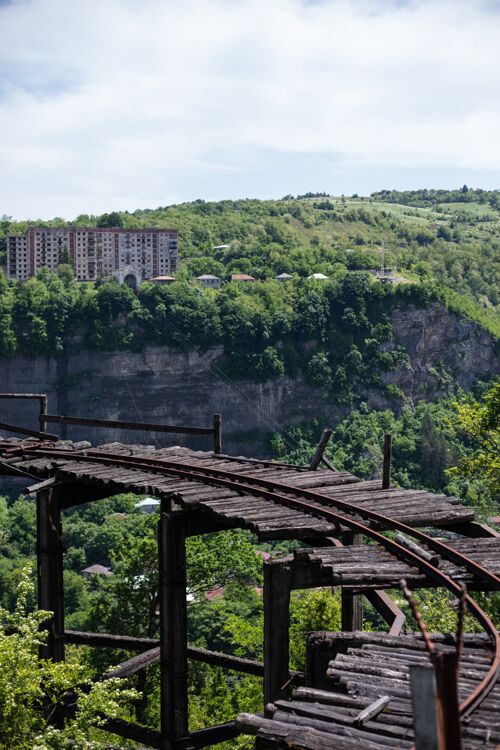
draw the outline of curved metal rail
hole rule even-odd
[[[461,586],[428,561],[374,529],[357,520],[339,514],[329,508],[321,507],[313,503],[329,503],[349,514],[355,514],[364,519],[384,527],[392,527],[418,539],[445,557],[454,561],[496,587],[500,585],[500,578],[475,561],[421,531],[389,517],[337,498],[332,498],[313,490],[301,489],[288,484],[231,471],[178,461],[120,455],[92,450],[86,450],[81,452],[46,448],[27,447],[26,453],[86,462],[118,465],[134,469],[147,469],[189,480],[231,489],[238,493],[258,495],[263,498],[347,527],[376,541],[390,553],[414,566],[457,596],[461,594]],[[496,682],[500,669],[500,637],[489,617],[467,593],[466,600],[467,608],[492,639],[494,654],[490,668],[479,684],[459,706],[462,717],[470,715],[486,697]]]

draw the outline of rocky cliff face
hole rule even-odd
[[[223,450],[265,456],[264,436],[289,423],[318,418],[326,424],[334,424],[347,413],[348,408],[335,405],[323,390],[310,387],[300,378],[283,377],[269,382],[229,381],[221,372],[217,363],[222,353],[221,349],[213,349],[201,355],[195,352],[183,353],[165,348],[146,348],[140,353],[111,353],[76,351],[65,357],[14,358],[0,360],[0,392],[44,392],[48,394],[49,413],[173,424],[211,426],[213,413],[220,412],[223,416]],[[393,316],[393,339],[385,345],[389,349],[401,344],[408,350],[410,367],[384,374],[385,381],[401,388],[408,402],[433,400],[449,392],[454,383],[467,390],[475,380],[500,372],[500,359],[493,339],[475,323],[451,313],[442,305],[434,304],[425,308],[409,306],[395,309]],[[0,401],[0,421],[36,427],[36,403]],[[69,427],[66,437],[89,439],[98,442],[124,439],[140,442],[153,442],[153,438],[142,432],[124,435],[116,431]],[[155,436],[163,444],[187,443],[199,447],[211,447],[210,438],[199,438],[195,441],[184,436]],[[364,394],[369,404],[377,408],[397,407],[399,402],[392,402],[380,392],[372,391]]]

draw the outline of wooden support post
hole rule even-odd
[[[45,432],[46,424],[45,417],[47,413],[48,403],[48,399],[46,395],[40,395],[39,402],[40,407],[39,412],[39,428],[40,432]]]
[[[333,430],[328,428],[323,430],[323,432],[317,448],[313,457],[310,462],[309,466],[309,470],[316,470],[323,459],[323,454],[325,450],[329,440],[332,434]]]
[[[263,591],[264,607],[264,706],[286,695],[285,685],[289,679],[289,640],[291,577],[291,569],[287,562],[271,561],[264,563],[264,587]]]
[[[457,676],[458,657],[455,651],[447,653],[435,653],[433,657],[436,677],[437,705],[438,722],[443,750],[462,750],[462,745],[459,706]]]
[[[52,613],[51,617],[44,625],[47,630],[46,643],[38,649],[40,658],[49,659],[55,661],[64,661],[64,604],[63,559],[62,530],[60,518],[60,498],[57,488],[42,490],[37,493],[37,570],[38,608]],[[61,729],[64,725],[64,713],[61,706],[47,716],[48,722]]]
[[[40,657],[60,661],[64,660],[64,607],[62,531],[60,517],[60,497],[57,488],[43,490],[37,493],[37,558],[38,608],[53,613],[47,624],[48,628],[47,644],[40,648]]]
[[[218,454],[222,453],[222,418],[221,414],[214,414],[213,420],[214,430],[214,453]]]
[[[162,497],[160,518],[158,529],[159,571],[160,645],[160,671],[161,750],[172,750],[180,745],[180,740],[188,736],[187,652],[186,565],[184,514],[180,512],[168,513],[168,500]]]
[[[389,489],[391,484],[391,473],[392,451],[392,434],[385,434],[384,443],[383,473],[382,484],[382,489]]]
[[[342,631],[354,631],[363,629],[363,609],[362,596],[353,594],[345,590],[342,586],[341,593],[341,607]],[[362,535],[349,532],[344,535],[344,545],[362,545]]]

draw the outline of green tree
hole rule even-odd
[[[454,427],[470,444],[472,451],[461,459],[457,466],[449,469],[449,475],[453,477],[462,477],[478,479],[484,484],[490,493],[492,500],[497,503],[500,499],[500,380],[488,389],[481,400],[465,399],[453,401],[454,415],[452,422]]]
[[[0,607],[0,750],[62,750],[67,747],[76,747],[80,750],[93,750],[101,746],[94,726],[98,726],[103,723],[102,714],[112,717],[128,717],[127,704],[139,697],[136,691],[127,688],[124,680],[110,679],[100,683],[90,684],[85,668],[75,663],[55,663],[38,657],[38,648],[44,641],[45,633],[39,629],[50,613],[41,611],[27,612],[27,603],[33,589],[31,569],[26,567],[19,585],[17,603],[12,614]],[[75,718],[67,721],[64,729],[56,729],[47,723],[46,714],[70,689],[74,690],[77,709]]]

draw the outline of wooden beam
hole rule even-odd
[[[289,636],[290,614],[291,572],[289,563],[276,560],[272,560],[264,563],[264,586],[263,590],[264,608],[264,705],[286,695],[286,690],[284,686],[289,682]]]
[[[38,479],[38,477],[22,469],[18,468],[15,464],[8,461],[6,462],[0,461],[0,475],[11,476],[33,479]]]
[[[224,519],[212,513],[208,513],[201,508],[194,508],[186,513],[185,529],[186,537],[194,536],[222,531],[235,528],[241,528],[241,521],[238,519]]]
[[[80,645],[145,652],[159,648],[159,640],[150,638],[140,638],[110,634],[94,633],[69,630],[65,630],[65,642]],[[244,673],[264,677],[264,667],[263,662],[230,655],[194,646],[187,646],[187,658]]]
[[[433,658],[436,676],[437,708],[438,722],[443,750],[462,750],[462,737],[460,719],[457,676],[458,668],[458,656],[456,652],[434,653]]]
[[[383,468],[382,489],[389,489],[391,485],[391,474],[392,452],[392,434],[386,434],[384,438],[384,449]]]
[[[0,399],[38,399],[47,398],[46,394],[24,393],[6,393],[2,392],[0,395]]]
[[[10,432],[16,433],[33,437],[46,440],[58,440],[58,436],[54,434],[38,431],[32,430],[24,427],[13,425],[6,423],[0,422],[0,429]]]
[[[342,586],[341,593],[341,607],[342,631],[357,631],[363,629],[363,609],[362,596],[358,594],[353,594],[347,589]],[[344,545],[362,545],[362,535],[349,532],[344,535]]]
[[[46,422],[45,418],[47,413],[48,399],[47,395],[44,394],[39,396],[39,426],[40,432],[44,432],[46,429]]]
[[[234,739],[238,736],[241,732],[235,721],[231,721],[224,724],[217,725],[192,732],[183,746],[188,750],[208,747],[219,743]]]
[[[149,747],[161,750],[161,744],[160,733],[156,730],[140,726],[134,723],[121,719],[113,718],[106,718],[104,726],[99,725],[99,728],[111,733],[127,739],[143,743]]]
[[[160,650],[160,708],[161,740],[160,750],[174,750],[178,745],[179,740],[188,735],[187,651],[186,565],[184,513],[180,512],[168,513],[168,501],[162,497],[158,533],[159,567]]]
[[[333,430],[329,428],[324,429],[318,445],[314,455],[311,460],[309,465],[309,469],[313,471],[316,470],[323,459],[323,454],[329,441],[332,434]]]
[[[364,594],[367,599],[390,627],[388,633],[389,635],[394,636],[400,635],[406,616],[404,612],[400,609],[392,598],[385,592],[381,590],[366,590]]]
[[[62,527],[60,517],[60,503],[57,489],[45,489],[37,493],[37,570],[38,592],[38,608],[52,613],[51,617],[44,625],[47,629],[46,643],[39,648],[40,658],[49,659],[55,662],[64,660],[64,597]],[[62,710],[56,709],[49,719],[51,723],[60,728],[64,725],[64,716]]]
[[[221,414],[214,414],[213,420],[214,442],[214,454],[222,454],[222,418]]]
[[[42,490],[52,488],[60,484],[60,482],[54,477],[50,478],[42,481],[28,487],[24,490],[24,494],[28,495],[36,493]]]
[[[57,489],[46,489],[37,493],[37,567],[38,589],[38,605],[39,609],[51,612],[52,616],[47,623],[48,627],[47,644],[41,647],[40,657],[60,661],[64,660],[64,606],[62,530],[60,518],[60,503]]]
[[[158,424],[151,424],[147,423],[87,418],[69,416],[45,414],[44,419],[46,423],[54,423],[66,425],[78,425],[85,426],[104,427],[114,429],[122,429],[158,432],[180,434],[213,435],[215,429],[211,428],[188,426],[174,426]]]
[[[103,679],[120,678],[127,678],[141,670],[147,668],[158,661],[160,658],[160,647],[155,647],[131,658],[119,664],[112,670],[106,673]]]
[[[397,543],[409,550],[431,564],[435,567],[439,567],[440,560],[439,555],[431,553],[402,533],[397,533],[394,538]]]
[[[144,638],[127,636],[111,634],[95,633],[81,631],[65,630],[65,642],[79,645],[135,651],[146,651],[159,646],[159,640],[150,638]]]
[[[362,726],[368,721],[378,716],[391,701],[391,697],[387,695],[383,695],[378,699],[365,708],[354,718],[353,723],[357,726]]]

